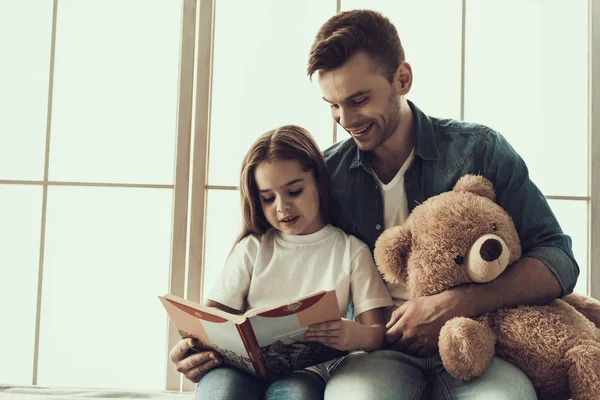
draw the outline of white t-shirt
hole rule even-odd
[[[341,229],[328,225],[317,232],[307,235],[288,235],[272,229],[261,236],[249,235],[237,244],[228,259],[208,298],[232,308],[239,310],[279,305],[321,290],[335,289],[341,317],[345,317],[349,303],[352,299],[355,310],[355,316],[372,309],[389,306],[393,304],[389,294],[376,268],[368,246],[355,237],[344,233]]]
[[[410,166],[414,157],[414,148],[398,172],[388,184],[383,184],[374,172],[374,175],[381,192],[384,208],[384,228],[387,229],[391,227],[402,225],[409,216],[407,197],[404,182],[404,175]],[[412,297],[411,296],[405,284],[396,284],[386,283],[387,286],[396,306],[400,306]]]

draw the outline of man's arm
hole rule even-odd
[[[450,303],[455,303],[458,315],[473,317],[502,308],[526,304],[531,305],[544,304],[558,297],[561,292],[561,287],[558,281],[545,264],[537,259],[530,257],[525,257],[508,267],[503,274],[491,282],[483,284],[469,284],[460,286],[450,290],[448,294]]]
[[[473,317],[502,308],[525,304],[543,304],[557,297],[561,291],[560,285],[555,277],[543,263],[535,258],[525,257],[511,265],[495,280],[482,284],[465,284],[432,296],[420,297],[410,300],[395,311],[387,325],[386,341],[391,344],[389,348],[414,355],[423,356],[431,354],[436,350],[440,330],[447,321],[455,317]]]
[[[571,293],[575,286],[580,271],[572,251],[570,237],[564,234],[545,197],[529,177],[527,165],[503,137],[490,129],[486,138],[486,146],[481,168],[482,174],[493,183],[497,196],[497,203],[506,210],[513,220],[521,242],[523,260],[528,257],[541,261],[540,267],[546,267],[552,274],[560,285],[561,291],[553,298]],[[550,281],[544,279],[544,275],[531,277],[535,280],[541,279],[540,285],[533,284],[528,289],[534,291],[526,296],[531,299],[524,304],[537,304],[547,299],[546,295],[551,288],[541,285],[549,285]],[[515,293],[510,296],[516,296],[515,301],[521,299],[521,294]],[[513,268],[529,264],[514,263]]]
[[[498,202],[512,217],[520,237],[524,257],[507,268],[504,273],[491,282],[483,284],[469,284],[451,289],[437,295],[412,299],[395,311],[387,325],[388,329],[386,337],[392,348],[411,354],[426,355],[435,351],[440,330],[448,319],[460,316],[471,317],[502,308],[524,304],[543,304],[559,296],[570,293],[575,285],[579,270],[572,253],[570,238],[563,233],[545,198],[529,178],[527,167],[523,161],[502,136],[490,130],[487,140],[485,153],[482,159],[481,173],[494,183]]]

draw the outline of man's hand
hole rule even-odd
[[[438,344],[439,333],[444,324],[450,319],[461,315],[450,291],[446,291],[439,294],[411,299],[393,312],[390,320],[386,325],[387,330],[386,340],[389,345],[389,349],[399,351],[413,356],[424,357],[430,355],[436,351]]]
[[[220,356],[215,351],[203,351],[192,353],[190,351],[194,346],[194,340],[190,338],[180,340],[177,344],[171,351],[169,355],[171,361],[175,364],[176,370],[184,375],[189,380],[197,384],[203,376],[209,371],[222,363]]]
[[[358,322],[346,319],[331,321],[311,325],[305,334],[306,341],[315,341],[336,349],[346,351],[353,350],[361,348],[364,343],[368,342],[370,338],[368,336],[373,334],[373,328],[368,326],[362,325]]]

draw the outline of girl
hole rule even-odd
[[[218,307],[230,312],[241,312],[246,309],[278,305],[324,289],[336,289],[341,318],[346,315],[351,300],[358,322],[345,319],[311,326],[305,336],[306,340],[316,341],[341,350],[375,350],[381,348],[384,340],[385,326],[382,308],[393,304],[385,286],[374,264],[369,248],[356,238],[329,224],[329,205],[330,179],[322,155],[310,134],[298,126],[288,125],[265,133],[250,148],[243,163],[240,182],[243,217],[243,229],[220,276],[208,297],[207,305]],[[256,378],[232,368],[219,368],[211,370],[200,381],[197,388],[197,398],[256,398],[264,392],[267,399],[272,397],[310,399],[323,397],[327,370],[322,365],[291,373],[272,382],[266,387]]]

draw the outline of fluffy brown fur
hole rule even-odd
[[[545,399],[568,399],[571,395],[574,400],[600,399],[600,301],[573,294],[541,306],[524,306],[501,310],[472,319],[456,318],[447,322],[441,331],[439,339],[440,354],[447,371],[458,379],[468,380],[482,375],[495,353],[517,366],[528,375],[539,394]],[[431,198],[415,208],[404,225],[386,230],[376,243],[375,260],[385,279],[391,282],[404,282],[414,297],[434,294],[458,285],[471,282],[468,271],[475,264],[498,268],[501,259],[489,261],[488,252],[474,246],[488,238],[503,244],[502,251],[507,266],[521,257],[520,241],[511,218],[495,201],[495,193],[491,182],[480,176],[467,175],[459,180],[453,190]],[[499,272],[491,274],[488,280],[494,279],[506,266],[502,265]]]

